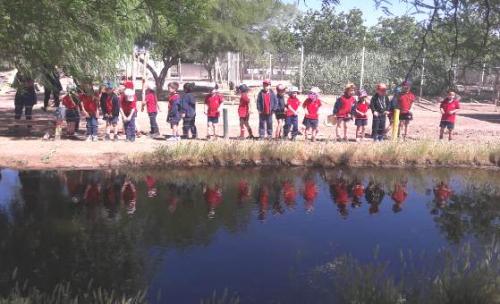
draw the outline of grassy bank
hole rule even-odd
[[[213,142],[193,141],[185,141],[174,144],[161,145],[152,152],[141,153],[128,157],[126,161],[127,166],[156,168],[161,167],[189,167],[212,166],[228,167],[235,166],[307,166],[336,167],[340,166],[363,167],[383,166],[388,167],[467,167],[500,168],[500,144],[486,144],[478,145],[429,141],[372,143],[368,142],[360,144],[349,143],[318,142],[314,143],[296,142],[250,141],[222,140]]]

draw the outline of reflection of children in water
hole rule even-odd
[[[330,191],[333,201],[337,205],[338,211],[342,218],[347,218],[348,214],[348,210],[347,208],[349,200],[348,189],[346,181],[342,177],[338,177],[330,186]]]
[[[394,188],[394,190],[391,196],[391,197],[394,202],[392,209],[394,213],[397,213],[402,211],[402,206],[406,200],[408,195],[406,187],[407,187],[406,182],[402,182],[404,183],[395,183]]]
[[[379,184],[372,181],[371,180],[366,188],[365,194],[366,192],[365,197],[367,201],[370,205],[369,212],[369,214],[377,214],[379,211],[379,207],[382,202],[385,195],[385,191],[383,189]]]
[[[440,182],[435,186],[433,190],[434,194],[434,202],[435,206],[431,211],[432,214],[438,214],[439,210],[445,208],[448,202],[448,201],[452,194],[452,190],[447,183],[443,182]]]
[[[250,187],[247,181],[243,179],[239,181],[238,186],[238,201],[240,204],[248,201],[250,197]]]
[[[99,204],[100,200],[101,186],[99,183],[99,178],[96,174],[92,174],[88,180],[87,183],[84,193],[84,196],[83,196],[85,204],[90,205],[95,205]]]
[[[258,205],[259,203],[259,213],[258,218],[260,221],[264,221],[266,219],[268,210],[269,208],[269,198],[270,196],[268,187],[265,185],[263,186],[262,186],[259,192]]]
[[[61,172],[61,176],[66,186],[67,192],[71,200],[71,202],[76,204],[80,202],[83,198],[86,187],[83,182],[83,171],[77,171],[75,172]]]
[[[132,181],[128,178],[126,178],[124,183],[121,189],[121,195],[122,201],[124,205],[127,209],[127,213],[131,215],[135,213],[136,212],[137,194],[136,188]]]
[[[291,182],[286,180],[283,184],[282,188],[284,201],[287,207],[288,208],[292,209],[295,207],[296,199],[296,192],[295,185]]]
[[[120,205],[121,185],[122,185],[121,180],[117,172],[111,171],[113,172],[109,172],[105,179],[103,192],[104,196],[104,204],[107,210],[109,218],[113,218],[117,214],[119,203]]]
[[[355,181],[353,186],[352,187],[352,207],[355,208],[359,208],[361,205],[361,198],[363,197],[365,193],[365,189],[363,185],[359,181]]]
[[[221,203],[222,201],[222,193],[221,188],[217,185],[211,187],[207,185],[203,185],[203,192],[205,201],[207,204],[209,210],[208,213],[208,218],[211,219],[215,219],[216,209]]]
[[[148,198],[153,198],[157,196],[157,195],[156,179],[155,178],[149,175],[147,176],[146,176],[145,180],[147,188],[147,194]]]
[[[314,180],[310,179],[304,182],[304,191],[303,195],[305,202],[305,209],[308,214],[314,210],[314,203],[318,193],[318,190]]]

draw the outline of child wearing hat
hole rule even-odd
[[[272,113],[276,111],[277,105],[277,98],[275,94],[270,87],[272,82],[269,80],[264,80],[262,90],[258,93],[257,100],[257,108],[259,115],[259,135],[260,139],[264,139],[266,134],[268,138],[272,138],[273,123],[272,118]]]
[[[442,115],[440,125],[440,134],[439,138],[442,140],[444,138],[444,134],[446,129],[448,130],[448,138],[450,142],[452,139],[452,135],[455,125],[456,115],[460,108],[460,103],[458,99],[454,90],[450,89],[447,93],[447,97],[442,101],[440,107],[440,111]]]
[[[372,136],[375,141],[381,141],[384,139],[386,123],[386,118],[390,108],[390,103],[389,99],[387,95],[387,86],[383,83],[379,83],[376,87],[376,93],[372,97],[370,103],[370,108],[372,112],[373,116],[372,127]]]
[[[178,93],[179,84],[176,82],[172,82],[168,84],[168,90],[169,94],[168,99],[168,107],[167,122],[170,123],[171,128],[172,132],[172,136],[167,140],[172,141],[179,141],[180,139],[178,131],[178,126],[181,119],[181,114],[182,110],[181,108],[180,97]]]
[[[67,94],[63,97],[62,102],[66,109],[66,113],[67,135],[70,137],[75,137],[76,127],[76,123],[80,120],[80,116],[79,112],[81,107],[80,101],[76,94],[76,87],[73,85],[69,85],[67,88]]]
[[[286,112],[285,110],[286,119],[285,117],[284,134],[284,138],[288,138],[289,133],[291,130],[292,140],[294,140],[298,134],[298,110],[301,103],[297,96],[298,92],[299,91],[297,87],[292,87],[289,92],[289,97],[285,106]]]
[[[416,98],[414,94],[411,91],[411,85],[409,81],[403,81],[402,86],[401,93],[398,99],[398,103],[397,107],[399,108],[400,112],[400,121],[399,130],[403,129],[403,139],[406,139],[408,130],[409,123],[413,118],[411,111],[412,106]]]
[[[250,99],[248,95],[249,89],[248,85],[243,84],[239,86],[240,100],[238,108],[238,112],[240,124],[240,139],[244,139],[245,135],[245,130],[247,130],[249,134],[249,138],[253,138],[253,134],[251,126],[250,127],[249,122],[250,108],[249,110]]]
[[[114,93],[114,85],[111,83],[107,83],[104,91],[101,95],[100,100],[102,114],[106,124],[105,130],[106,134],[105,136],[105,140],[111,140],[111,129],[113,129],[114,141],[118,140],[118,123],[120,112],[120,104],[118,96]]]
[[[145,96],[145,99],[142,103],[141,110],[143,113],[146,108],[148,114],[150,125],[150,136],[154,138],[160,136],[159,128],[157,121],[157,115],[159,111],[159,107],[155,91],[153,85],[148,85]]]
[[[278,139],[282,137],[282,134],[284,122],[286,117],[285,112],[285,96],[286,88],[283,84],[279,84],[276,88],[277,94],[277,105],[275,113],[276,118],[277,122],[277,126],[275,132],[275,138]]]
[[[369,108],[369,105],[367,101],[367,96],[368,98],[367,92],[363,89],[361,89],[358,94],[359,99],[356,105],[355,110],[355,114],[356,136],[356,141],[363,141],[365,134],[365,129],[368,123],[368,117],[367,113]]]
[[[344,94],[338,98],[334,106],[333,114],[336,115],[337,121],[336,131],[336,135],[337,141],[341,140],[339,133],[339,129],[343,128],[343,136],[344,134],[343,140],[348,142],[347,133],[347,122],[351,120],[351,114],[353,109],[356,105],[356,100],[354,96],[355,90],[355,84],[347,84],[344,89]]]
[[[319,112],[319,108],[323,105],[319,97],[320,89],[314,86],[310,91],[308,98],[304,101],[303,106],[305,110],[305,115],[303,123],[306,129],[304,133],[306,141],[308,138],[308,133],[311,132],[311,140],[315,141],[318,131]]]
[[[223,96],[219,94],[217,84],[211,91],[210,94],[207,95],[205,99],[205,108],[204,112],[207,116],[207,139],[216,139],[216,127],[219,121],[220,112],[219,110],[224,100]]]
[[[196,100],[191,91],[194,89],[194,83],[185,83],[183,87],[184,94],[181,99],[181,105],[183,121],[183,135],[185,138],[189,138],[189,131],[193,139],[197,138],[197,130],[195,121],[196,117]]]
[[[137,98],[135,92],[131,83],[126,83],[124,91],[120,98],[120,114],[123,123],[126,136],[126,141],[130,142],[134,142],[136,138],[136,130],[135,121],[137,113],[137,109],[136,106],[137,102]]]
[[[95,94],[91,83],[87,83],[82,85],[84,91],[79,95],[79,99],[81,100],[83,107],[82,111],[86,120],[87,126],[86,125],[87,133],[87,141],[98,141],[98,123],[99,107],[99,103],[97,98]]]

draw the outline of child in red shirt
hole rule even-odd
[[[134,142],[136,137],[136,130],[135,121],[137,113],[136,105],[137,103],[137,98],[134,89],[128,87],[121,96],[120,101],[120,112],[124,126],[124,128],[126,135],[126,141],[130,142]]]
[[[304,184],[304,191],[303,195],[305,203],[305,208],[307,213],[313,212],[314,208],[314,202],[317,196],[318,192],[317,186],[313,180],[306,180]]]
[[[79,98],[82,103],[83,107],[83,113],[87,123],[87,141],[98,141],[98,123],[99,107],[99,103],[97,98],[94,94],[93,87],[92,89],[92,84],[85,84],[83,88],[84,93],[80,94]]]
[[[319,110],[322,104],[321,100],[319,98],[320,89],[316,87],[313,87],[310,92],[308,98],[304,101],[303,106],[305,110],[305,117],[303,123],[306,129],[304,133],[305,137],[305,140],[307,140],[309,131],[311,134],[311,140],[315,141],[318,132]]]
[[[143,113],[146,108],[149,117],[150,123],[150,135],[153,137],[159,137],[159,129],[156,118],[159,111],[159,107],[156,95],[153,86],[149,86],[146,92],[145,99],[142,104],[141,110]]]
[[[72,86],[68,86],[67,91],[67,95],[63,96],[62,103],[66,109],[66,114],[67,132],[68,136],[73,137],[75,136],[76,127],[77,121],[81,118],[79,113],[81,106],[80,101],[76,95],[76,87]]]
[[[344,89],[344,94],[338,98],[335,104],[333,113],[337,118],[336,133],[337,141],[341,140],[339,133],[339,129],[343,128],[344,138],[343,136],[344,141],[348,141],[347,134],[347,122],[351,120],[351,114],[354,107],[356,103],[356,99],[354,98],[355,90],[355,84],[347,84]]]
[[[219,109],[223,102],[223,96],[218,93],[218,86],[216,85],[212,90],[210,94],[206,96],[205,101],[205,108],[204,112],[207,116],[207,123],[208,127],[207,132],[207,136],[208,140],[216,138],[216,126],[218,123],[220,114]]]
[[[409,81],[404,81],[402,85],[402,91],[398,99],[398,107],[400,111],[400,122],[399,129],[404,128],[403,135],[403,139],[406,139],[407,135],[408,127],[409,123],[413,118],[411,111],[411,108],[415,99],[415,95],[410,91],[411,85]]]
[[[240,101],[238,109],[238,113],[240,121],[240,139],[244,139],[245,135],[245,128],[249,134],[249,138],[253,139],[253,134],[251,126],[249,124],[250,107],[249,106],[250,102],[250,98],[248,96],[249,89],[247,85],[243,84],[239,86],[240,97]]]
[[[393,199],[394,203],[393,208],[392,208],[394,213],[398,213],[398,212],[402,211],[402,206],[405,201],[406,201],[408,194],[406,188],[406,182],[402,183],[396,183],[394,187],[394,191],[392,194],[391,198]]]
[[[448,129],[449,139],[451,142],[452,138],[452,133],[454,129],[455,125],[456,117],[456,113],[459,111],[460,107],[459,99],[456,96],[454,90],[448,90],[447,98],[442,101],[440,106],[440,110],[442,115],[440,126],[440,139],[443,139],[444,135],[445,129]]]
[[[168,95],[168,109],[167,122],[169,122],[172,130],[172,137],[169,138],[170,141],[179,141],[180,139],[178,128],[178,126],[182,117],[182,112],[180,95],[177,92],[179,88],[179,84],[176,82],[172,82],[168,84],[169,97]]]
[[[361,89],[358,95],[359,99],[356,105],[355,112],[356,137],[356,141],[363,141],[365,134],[365,129],[367,125],[368,119],[367,113],[370,106],[367,100],[368,95],[365,90]]]
[[[285,116],[286,114],[284,129],[284,138],[288,139],[288,135],[291,129],[292,140],[294,140],[298,134],[298,110],[300,106],[301,102],[297,97],[298,91],[299,91],[297,87],[290,87],[289,97],[285,106]]]

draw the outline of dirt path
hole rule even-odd
[[[27,168],[53,168],[57,167],[72,168],[88,168],[112,166],[117,166],[128,156],[144,152],[150,152],[160,145],[165,144],[175,144],[160,140],[153,140],[146,136],[137,139],[135,143],[127,143],[122,140],[118,142],[88,142],[64,139],[59,141],[42,141],[42,137],[52,116],[50,112],[43,112],[41,108],[43,97],[39,95],[39,102],[34,109],[33,130],[29,133],[24,122],[16,127],[13,117],[13,92],[6,94],[0,95],[0,166],[4,167]],[[500,135],[500,112],[494,112],[493,105],[464,104],[463,109],[457,121],[456,134],[456,142],[474,145],[490,143],[498,143]],[[437,105],[432,104],[416,105],[414,112],[415,120],[411,123],[409,140],[435,140],[437,135],[440,116]],[[239,124],[236,105],[227,105],[229,116],[229,123],[230,137],[235,137],[239,135]],[[197,126],[201,137],[206,137],[206,118],[203,112],[203,105],[198,105]],[[166,123],[166,104],[162,102],[158,119],[161,133],[167,135],[171,133]],[[330,138],[334,138],[334,128],[321,125],[319,138],[324,140]],[[326,104],[321,111],[321,116],[325,117],[332,112],[333,97],[325,97]],[[148,117],[146,113],[139,113],[138,120],[141,130],[148,131],[149,127]],[[254,112],[251,118],[251,125],[257,134],[258,118]],[[349,137],[353,139],[355,128],[353,122],[349,127]],[[99,129],[101,136],[104,128],[101,120]],[[85,130],[85,121],[81,122],[81,131]],[[222,122],[219,127],[219,134],[222,134]],[[367,141],[365,146],[369,147],[371,142]],[[370,125],[366,133],[371,133]],[[84,138],[83,131],[80,137]]]

